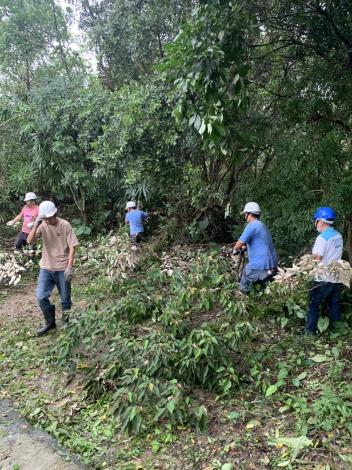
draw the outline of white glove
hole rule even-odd
[[[64,272],[64,277],[66,282],[71,282],[71,281],[73,277],[73,268],[71,267],[67,267],[65,271]]]
[[[42,218],[38,216],[35,221],[33,225],[33,227],[34,227],[38,228],[39,226],[43,221],[43,219]]]
[[[9,221],[5,224],[8,226],[13,226],[15,222],[12,220]]]

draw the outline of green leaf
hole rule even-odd
[[[189,124],[191,127],[194,123],[196,119],[196,116],[198,115],[194,114],[193,114],[189,120]]]
[[[307,374],[306,370],[305,372],[304,370],[297,378],[297,380],[302,380],[306,378]]]
[[[282,467],[286,467],[291,464],[291,459],[287,459],[283,461],[282,461],[278,463],[277,462],[277,467],[284,468]]]
[[[206,127],[206,125],[204,121],[203,120],[202,123],[198,131],[201,136],[205,131]]]
[[[261,427],[262,425],[260,421],[256,419],[252,419],[254,420],[251,420],[247,423],[246,428],[247,429],[252,429],[257,427]]]
[[[320,317],[322,318],[319,318],[318,324],[317,326],[320,333],[324,332],[325,331],[329,328],[329,324],[330,324],[329,318],[325,317]]]
[[[272,384],[274,385],[271,385],[266,389],[265,396],[268,397],[272,395],[276,392],[278,388],[277,384]]]
[[[194,126],[198,131],[200,127],[202,122],[200,116],[198,115],[197,114],[194,122]]]
[[[203,350],[200,348],[196,348],[194,352],[194,356],[196,359],[200,357],[202,354]]]
[[[220,136],[224,137],[226,135],[226,131],[224,127],[225,126],[223,126],[219,124],[214,124],[214,127],[216,131]]]
[[[218,35],[218,39],[221,41],[223,38],[225,34],[225,31],[223,30],[219,32]]]
[[[317,363],[320,363],[325,362],[331,360],[327,356],[319,354],[317,354],[314,356],[309,358],[313,361]]]
[[[288,375],[288,370],[284,367],[285,368],[281,368],[278,375],[278,380],[281,380],[287,377]]]
[[[241,416],[239,412],[233,411],[235,412],[230,412],[225,414],[225,417],[230,421],[237,421],[240,417]]]
[[[284,437],[280,438],[280,437],[276,439],[276,444],[280,446],[284,445],[284,446],[288,447],[292,450],[291,461],[294,461],[297,457],[300,451],[307,447],[312,446],[313,442],[305,436],[299,436],[301,437],[293,438],[286,438]]]
[[[225,463],[227,464],[223,464],[221,468],[221,470],[233,470],[234,466],[233,468],[233,464],[229,463]]]
[[[174,414],[173,413],[175,409],[175,400],[171,400],[167,403],[166,407],[170,413],[170,414]]]
[[[236,84],[240,78],[239,74],[236,74],[235,78],[234,76],[233,84]]]

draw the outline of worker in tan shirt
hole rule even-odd
[[[31,244],[37,239],[41,237],[43,242],[43,247],[42,258],[40,262],[40,270],[37,284],[36,295],[38,303],[43,313],[45,321],[45,325],[37,331],[38,337],[44,334],[48,331],[56,327],[55,318],[55,305],[51,304],[49,298],[55,286],[56,286],[59,292],[62,306],[62,321],[67,323],[69,318],[67,312],[71,307],[71,282],[73,274],[73,264],[76,247],[79,243],[71,225],[68,221],[57,217],[57,209],[52,201],[43,201],[39,206],[39,214],[28,236],[28,243]]]

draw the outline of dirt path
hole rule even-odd
[[[35,300],[35,283],[31,283],[24,286],[10,289],[3,289],[1,293],[5,296],[0,301],[0,318],[6,321],[12,321],[20,318],[23,320],[27,319],[31,323],[40,323],[42,316]]]
[[[6,400],[0,400],[0,470],[12,470],[16,468],[23,470],[76,470],[86,468],[80,464],[68,462],[68,453],[63,449],[46,433],[35,429],[17,413],[10,402]],[[35,284],[29,284],[19,289],[9,289],[0,301],[0,319],[3,327],[12,322],[28,320],[28,324],[32,324],[34,330],[42,322],[42,317],[35,300]]]

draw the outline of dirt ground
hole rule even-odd
[[[4,295],[0,301],[0,315],[3,319],[7,317],[7,321],[15,321],[19,318],[23,319],[28,318],[29,322],[40,322],[42,318],[41,313],[37,305],[35,297],[35,284],[31,283],[20,287],[9,289],[7,292],[5,288],[1,293]]]

